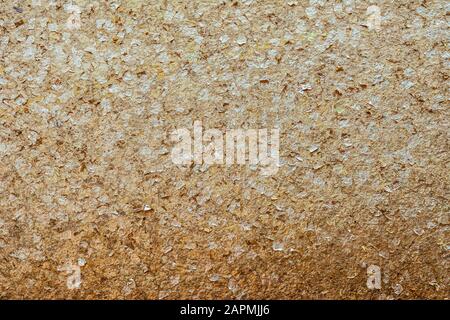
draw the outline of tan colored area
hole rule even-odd
[[[448,78],[449,57],[446,1],[320,1],[73,1],[71,7],[62,1],[6,1],[0,1],[0,298],[163,299],[185,298],[230,299],[427,299],[448,298],[449,254],[449,139]],[[177,128],[191,128],[194,120],[202,120],[205,129],[280,128],[280,166],[277,173],[267,178],[249,166],[192,165],[184,168],[172,164],[170,133]],[[366,12],[371,3],[380,9],[381,25],[369,25],[378,18]],[[381,282],[376,288],[367,284],[379,266]]]

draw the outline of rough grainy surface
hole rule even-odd
[[[24,1],[2,0],[0,6],[0,298],[163,299],[177,298],[296,299],[379,299],[448,298],[449,200],[448,17],[448,4],[443,0],[361,1],[357,0],[199,1]],[[201,120],[205,129],[280,128],[280,167],[277,173],[266,177],[250,166],[195,165],[182,167],[172,163],[170,133],[177,128],[192,128],[194,120]],[[381,21],[375,19],[370,4],[379,9]]]

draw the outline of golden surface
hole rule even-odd
[[[281,1],[71,1],[8,1],[0,1],[0,298],[163,299],[185,298],[278,299],[427,299],[448,298],[449,134],[448,83],[449,56],[446,1],[358,1],[293,0]],[[177,128],[191,128],[194,120],[201,120],[206,128],[280,128],[280,166],[277,173],[266,178],[248,166],[194,165],[180,168],[172,163],[170,133]],[[379,269],[381,284],[373,287],[368,282]]]

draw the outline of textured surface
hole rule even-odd
[[[301,1],[73,1],[71,6],[62,1],[0,1],[0,298],[142,298],[149,299],[190,298],[379,299],[448,298],[449,140],[448,77],[449,57],[446,1],[329,1],[321,0]],[[194,120],[202,120],[205,128],[279,128],[281,165],[277,173],[266,178],[248,166],[193,165],[183,168],[172,164],[170,132],[179,127],[191,128]],[[382,288],[367,286],[368,266],[379,266]],[[369,29],[367,8],[372,3],[380,9],[381,25]]]

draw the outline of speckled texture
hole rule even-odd
[[[282,299],[379,299],[448,298],[449,204],[448,15],[447,0],[415,1],[303,0],[273,1],[71,1],[1,1],[0,8],[0,298],[163,299],[183,298]],[[276,174],[266,178],[248,166],[175,166],[170,159],[171,131],[180,127],[192,128],[193,120],[202,120],[205,128],[280,128],[281,166]],[[382,16],[379,28],[369,28],[367,6],[376,4]],[[368,287],[368,268],[373,265],[380,268],[381,288]]]

